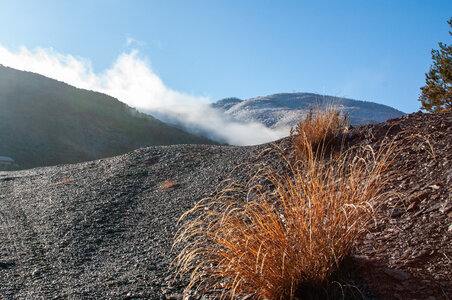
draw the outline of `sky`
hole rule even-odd
[[[452,15],[452,1],[435,0],[387,1],[298,1],[236,0],[224,1],[208,0],[174,1],[132,0],[87,0],[69,1],[47,0],[0,0],[0,64],[35,72],[84,88],[105,92],[132,106],[144,111],[170,105],[191,105],[210,102],[229,97],[249,98],[284,92],[310,92],[386,104],[407,113],[418,111],[420,107],[419,94],[432,61],[430,50],[438,48],[438,42],[451,43],[447,21]]]

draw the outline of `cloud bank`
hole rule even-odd
[[[0,64],[17,69],[37,73],[66,83],[81,88],[101,92],[114,97],[130,106],[143,112],[152,114],[168,122],[176,124],[192,132],[204,134],[215,140],[235,145],[252,145],[272,141],[288,134],[288,129],[270,129],[259,123],[254,122],[242,123],[228,119],[225,115],[209,106],[210,99],[206,97],[199,97],[176,91],[166,86],[160,78],[152,70],[148,61],[140,56],[137,50],[120,54],[111,67],[98,74],[94,73],[90,60],[73,56],[68,54],[61,54],[52,49],[37,48],[32,51],[22,46],[18,51],[11,51],[0,44]]]

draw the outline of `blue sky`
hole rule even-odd
[[[447,21],[452,15],[452,1],[214,1],[154,1],[84,0],[72,1],[42,0],[38,1],[0,0],[0,45],[14,53],[22,46],[31,51],[41,48],[88,62],[94,74],[102,73],[111,68],[121,54],[134,52],[135,57],[145,62],[155,75],[171,90],[209,101],[235,96],[243,99],[282,92],[311,92],[376,102],[389,105],[406,112],[418,111],[420,104],[417,99],[427,71],[432,62],[430,52],[440,42],[451,43]],[[0,56],[0,64],[7,64]]]

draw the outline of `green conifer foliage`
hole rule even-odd
[[[420,88],[422,92],[419,100],[422,104],[421,108],[430,112],[434,112],[452,108],[452,45],[447,45],[440,42],[439,44],[440,50],[432,50],[432,58],[434,62],[428,73],[426,73],[426,85]],[[452,29],[452,18],[448,22]],[[452,35],[451,30],[448,34]]]

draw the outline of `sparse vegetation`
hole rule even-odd
[[[364,232],[374,216],[373,209],[385,183],[380,174],[386,170],[390,151],[388,147],[376,152],[370,147],[348,150],[326,160],[320,159],[315,152],[323,145],[343,126],[337,113],[332,110],[308,117],[300,123],[295,132],[300,136],[292,136],[296,148],[304,156],[295,163],[281,156],[291,171],[287,174],[280,174],[268,168],[261,168],[245,187],[232,182],[222,189],[213,197],[201,200],[197,205],[180,218],[185,221],[176,237],[175,246],[183,246],[174,263],[179,275],[190,273],[190,282],[184,292],[221,293],[221,298],[230,298],[251,296],[260,299],[282,299],[315,298],[342,261],[352,250],[358,237]],[[255,182],[265,182],[261,185]]]
[[[346,129],[348,125],[348,116],[341,116],[339,110],[333,105],[326,105],[324,109],[319,107],[314,110],[311,110],[307,116],[298,123],[296,127],[291,130],[292,144],[300,158],[307,158],[311,154],[316,154],[323,155],[323,151],[329,146],[338,135],[338,134]]]

